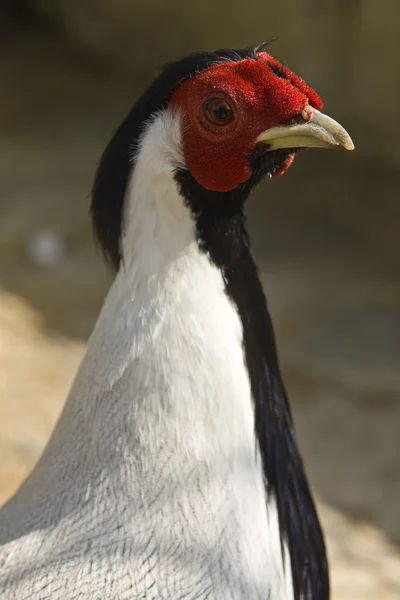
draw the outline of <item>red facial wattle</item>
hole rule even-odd
[[[293,162],[295,157],[295,153],[290,153],[286,159],[281,166],[272,173],[272,177],[278,177],[282,176],[291,165]]]
[[[251,58],[236,62],[223,63],[210,67],[182,83],[175,91],[171,99],[171,104],[182,110],[184,116],[183,137],[183,150],[187,164],[194,178],[206,189],[225,192],[233,189],[250,178],[252,173],[249,163],[249,157],[256,144],[257,137],[264,131],[286,123],[300,113],[307,104],[319,110],[323,106],[319,96],[299,77],[280,64],[273,57],[263,52],[258,55],[257,61]],[[226,127],[219,128],[208,127],[204,120],[203,113],[204,102],[213,97],[229,99],[234,115],[234,121]],[[288,159],[273,175],[277,176],[283,174],[293,161],[294,155],[289,155]]]

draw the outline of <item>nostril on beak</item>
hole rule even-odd
[[[311,120],[312,116],[312,112],[310,108],[307,106],[305,106],[301,112],[301,117],[306,121],[307,121]]]

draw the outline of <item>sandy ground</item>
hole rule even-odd
[[[283,180],[267,182],[249,204],[250,224],[275,324],[284,374],[292,401],[300,442],[308,472],[318,499],[331,559],[334,600],[391,600],[400,596],[400,473],[399,462],[400,416],[400,350],[399,209],[398,196],[400,173],[377,171],[356,156],[308,154],[300,157]],[[127,90],[122,84],[114,96],[100,74],[89,76],[85,65],[78,70],[73,58],[39,52],[23,59],[14,53],[2,65],[6,83],[14,98],[4,101],[0,156],[0,503],[10,496],[35,463],[59,414],[110,280],[94,250],[87,210],[91,180],[98,156],[112,129],[129,105]],[[56,266],[42,267],[32,257],[32,242],[44,229],[56,232],[64,246]],[[22,68],[27,77],[17,77]]]

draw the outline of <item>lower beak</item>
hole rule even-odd
[[[337,122],[331,118],[310,106],[306,106],[303,110],[300,117],[304,121],[291,125],[275,127],[262,132],[258,137],[256,141],[265,143],[269,145],[268,151],[286,148],[300,148],[304,147],[325,148],[342,148],[348,150],[354,150],[354,145],[347,131]]]

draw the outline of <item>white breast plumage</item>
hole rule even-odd
[[[237,310],[225,291],[223,275],[198,246],[193,221],[174,180],[172,167],[182,163],[179,114],[160,113],[147,125],[126,196],[123,262],[104,305],[64,411],[46,451],[28,480],[0,513],[0,596],[1,600],[132,599],[292,600],[293,596],[290,564],[286,547],[282,553],[276,504],[266,497],[264,476],[254,431],[254,415],[250,383],[243,352],[242,326]]]

